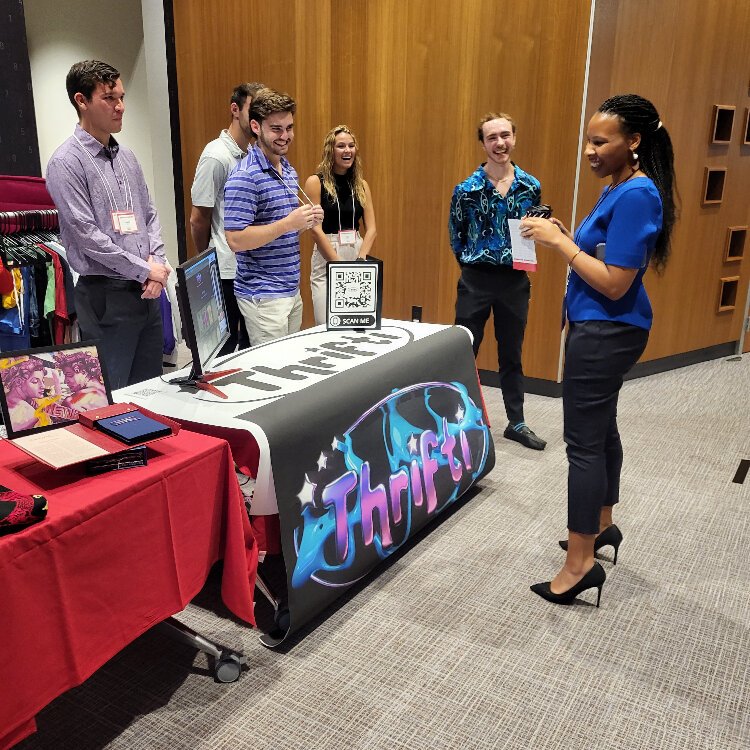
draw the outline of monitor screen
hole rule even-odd
[[[177,267],[178,285],[178,294],[184,334],[193,358],[193,370],[190,377],[199,377],[205,373],[213,359],[230,336],[216,252],[213,248],[204,252]]]

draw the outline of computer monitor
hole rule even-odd
[[[208,370],[211,363],[230,336],[216,251],[210,249],[177,267],[177,295],[183,328],[183,334],[191,352],[193,360],[190,375],[186,378],[172,379],[172,383],[180,385],[194,385],[201,380]]]

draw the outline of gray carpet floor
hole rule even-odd
[[[500,392],[486,388],[498,463],[479,491],[437,524],[415,545],[281,654],[264,649],[256,632],[233,620],[220,605],[214,579],[180,617],[187,625],[246,653],[250,665],[236,684],[214,683],[208,658],[152,629],[81,685],[58,699],[38,716],[39,732],[18,749],[153,748],[203,750],[229,748],[261,750],[455,748],[460,750],[624,748],[649,750],[750,748],[750,476],[742,485],[732,481],[741,459],[750,459],[750,355],[739,361],[717,360],[625,383],[618,418],[626,454],[617,522],[625,536],[616,567],[608,547],[600,555],[608,576],[599,610],[592,590],[568,608],[548,604],[529,591],[529,584],[550,578],[564,559],[556,541],[564,537],[566,469],[560,400],[527,396],[527,422],[550,443],[544,453],[533,452],[504,439]]]

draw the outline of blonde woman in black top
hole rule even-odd
[[[311,287],[315,320],[316,324],[325,323],[326,301],[326,261],[364,259],[370,251],[376,236],[376,226],[372,199],[369,186],[362,176],[362,165],[355,136],[346,125],[339,125],[329,131],[324,140],[322,159],[316,174],[309,177],[304,186],[305,192],[313,202],[323,207],[324,217],[322,224],[311,229],[316,243],[312,256]]]

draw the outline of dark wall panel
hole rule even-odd
[[[41,176],[41,170],[24,14],[23,0],[0,0],[0,97],[0,174],[14,175]]]

